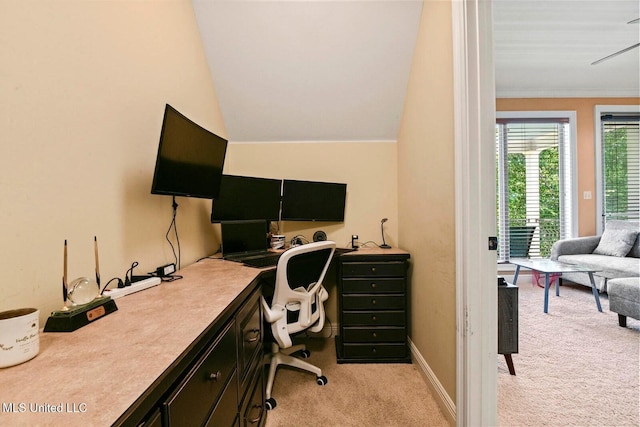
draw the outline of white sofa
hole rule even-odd
[[[640,277],[640,244],[638,235],[640,231],[640,224],[635,221],[612,220],[606,223],[605,232],[599,236],[591,236],[560,240],[553,245],[551,255],[551,260],[557,260],[564,263],[591,267],[598,270],[594,275],[596,286],[600,292],[607,292],[607,281],[611,279],[633,277]],[[583,273],[564,273],[563,279],[591,287],[588,275]]]

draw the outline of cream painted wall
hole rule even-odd
[[[578,232],[580,236],[596,235],[596,201],[595,196],[596,192],[595,137],[594,133],[595,127],[594,114],[596,105],[640,105],[640,98],[501,98],[496,100],[496,111],[541,111],[552,110],[576,111],[577,120],[577,153],[578,183],[577,187],[578,195]],[[590,200],[582,197],[584,191],[590,191],[594,197]]]
[[[397,146],[396,142],[368,142],[322,143],[305,142],[301,143],[233,143],[229,144],[224,173],[270,178],[295,179],[347,183],[345,223],[307,222],[282,221],[280,232],[289,240],[296,235],[302,235],[311,241],[315,230],[326,231],[328,239],[335,241],[339,247],[350,247],[351,234],[357,234],[361,243],[372,241],[368,246],[381,244],[380,220],[385,217],[390,218],[385,224],[385,237],[388,244],[397,246],[398,215]],[[334,323],[338,321],[335,282],[329,276],[327,286],[330,296],[326,306],[327,315]],[[215,231],[219,236],[219,225]]]
[[[446,1],[425,1],[418,36],[398,140],[398,175],[399,195],[398,199],[400,220],[399,241],[401,247],[411,252],[411,339],[451,399],[456,401],[456,295],[454,145],[453,75],[451,3]]]
[[[34,1],[6,0],[0,1],[0,118],[2,133],[0,171],[3,276],[0,285],[0,311],[27,306],[41,309],[41,321],[62,305],[61,284],[64,239],[69,241],[69,278],[94,275],[93,236],[98,236],[102,282],[122,276],[133,261],[141,263],[136,272],[140,275],[174,259],[164,237],[171,220],[171,197],[151,195],[150,190],[165,102],[171,104],[197,122],[222,136],[226,134],[190,1],[184,0],[145,2]],[[178,198],[178,220],[183,266],[214,251],[219,246],[209,220],[210,200]]]

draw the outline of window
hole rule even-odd
[[[596,149],[597,179],[597,220],[598,232],[602,232],[607,221],[619,219],[626,220],[633,219],[638,220],[640,216],[640,112],[637,106],[618,107],[612,106],[596,106]]]
[[[575,220],[574,161],[573,127],[575,122],[575,112],[519,112],[515,113],[497,113],[496,131],[497,201],[497,215],[499,243],[498,258],[499,262],[507,262],[511,258],[535,258],[548,257],[554,242],[560,239],[573,236]]]

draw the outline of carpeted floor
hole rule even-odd
[[[601,297],[603,313],[598,312],[591,291],[585,286],[568,284],[562,287],[560,298],[550,291],[549,314],[543,314],[543,289],[531,285],[530,276],[522,275],[519,284],[519,353],[513,356],[517,376],[510,376],[503,356],[498,355],[498,419],[500,427],[533,426],[640,426],[639,388],[640,352],[640,322],[628,318],[628,328],[619,328],[616,313],[609,312],[606,294]],[[316,385],[314,375],[287,368],[278,369],[273,394],[278,406],[268,414],[266,427],[305,426],[339,427],[356,426],[448,426],[416,365],[371,364],[337,364],[333,339],[307,338],[307,344],[312,353],[309,361],[322,367],[330,382],[324,387]]]
[[[278,369],[272,395],[277,400],[277,407],[268,412],[266,427],[300,426],[311,427],[347,427],[351,426],[396,427],[449,426],[428,389],[427,385],[415,364],[337,364],[333,339],[306,338],[305,342],[312,355],[308,361],[322,368],[329,382],[324,386],[317,386],[314,375],[290,368],[284,367]]]
[[[640,321],[628,319],[628,328],[619,327],[617,315],[610,311],[606,295],[601,296],[603,314],[597,311],[594,298],[590,290],[584,286],[566,283],[560,290],[560,298],[550,289],[548,314],[543,313],[544,289],[532,285],[530,276],[523,276],[519,283],[519,354],[513,355],[516,376],[510,376],[503,356],[498,358],[498,419],[501,426],[640,426],[639,394],[640,346]]]

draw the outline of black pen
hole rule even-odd
[[[96,280],[98,287],[99,290],[100,288],[100,277],[99,266],[98,247],[97,238],[98,237],[94,236],[94,243],[95,263],[95,270]]]
[[[64,245],[63,268],[62,288],[63,290],[63,301],[64,303],[63,310],[67,310],[68,309],[67,304],[68,290],[67,281],[67,241],[65,238]]]

